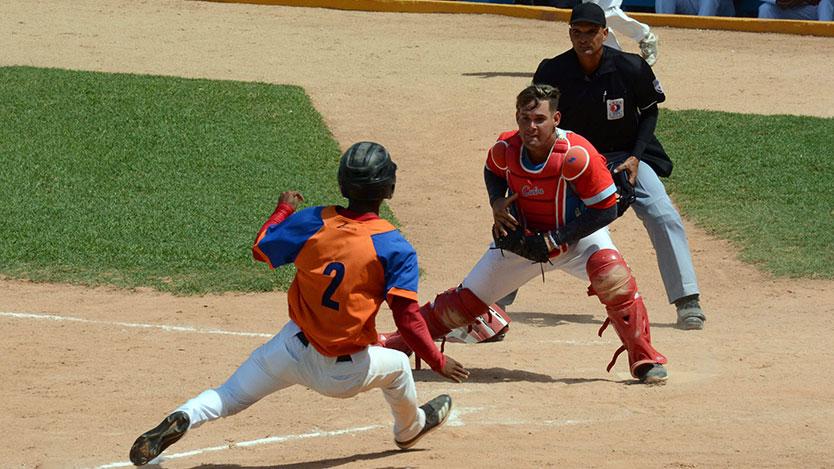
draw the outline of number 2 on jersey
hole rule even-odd
[[[344,278],[345,268],[343,264],[339,262],[332,262],[324,268],[323,274],[328,276],[335,271],[335,274],[329,285],[322,295],[322,305],[335,310],[339,311],[339,303],[331,298],[333,294]]]

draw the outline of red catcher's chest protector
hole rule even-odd
[[[541,231],[550,230],[562,226],[566,223],[565,216],[566,199],[569,185],[562,175],[562,168],[565,156],[570,146],[565,134],[561,129],[556,129],[557,137],[550,154],[543,166],[535,170],[528,169],[522,163],[522,146],[520,137],[511,139],[508,143],[506,163],[506,177],[510,190],[520,195],[516,201],[517,207],[521,213],[517,214],[529,230]]]

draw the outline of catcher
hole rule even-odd
[[[667,377],[666,358],[652,347],[647,312],[630,269],[612,242],[607,227],[628,202],[629,197],[618,198],[617,188],[603,158],[587,140],[577,134],[559,129],[558,89],[545,85],[532,85],[521,91],[516,100],[516,119],[519,130],[502,133],[488,153],[484,175],[494,218],[493,233],[495,241],[459,286],[438,295],[433,302],[423,305],[420,310],[434,339],[444,337],[452,330],[473,324],[490,310],[488,306],[536,276],[558,269],[590,281],[588,295],[596,295],[605,306],[608,317],[599,331],[600,336],[608,325],[613,326],[622,343],[608,366],[609,372],[620,353],[627,350],[631,375],[644,384],[662,384]],[[409,353],[409,348],[398,333],[385,334],[384,346]]]

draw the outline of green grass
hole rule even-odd
[[[0,200],[0,273],[8,277],[89,285],[109,284],[128,288],[144,286],[180,294],[230,291],[265,291],[288,288],[293,272],[291,267],[272,271],[264,264],[252,261],[250,248],[256,232],[273,209],[281,190],[300,189],[309,205],[342,203],[335,178],[340,149],[302,89],[290,86],[14,67],[0,68]]]
[[[657,135],[675,162],[675,169],[666,184],[682,213],[712,234],[732,241],[739,250],[741,259],[780,276],[793,277],[834,278],[834,139],[834,119],[778,115],[767,116],[701,111],[673,111],[663,110]]]
[[[304,192],[308,205],[342,203],[335,178],[340,149],[301,88],[265,84],[11,67],[0,68],[0,251],[0,274],[8,277],[92,285],[114,285],[125,288],[149,287],[178,294],[286,289],[293,273],[292,267],[273,271],[250,258],[251,241],[282,190],[297,189]],[[665,183],[684,214],[716,236],[730,239],[740,250],[742,259],[782,276],[834,278],[834,157],[834,119],[663,110],[658,135],[676,162],[675,172]],[[394,221],[387,207],[382,215]]]

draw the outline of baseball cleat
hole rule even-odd
[[[139,436],[132,446],[130,452],[130,459],[133,464],[137,466],[145,465],[150,461],[159,456],[164,450],[177,441],[185,434],[188,429],[191,421],[185,412],[179,411],[168,415],[157,427]]]
[[[640,383],[651,385],[665,384],[668,374],[665,367],[660,364],[643,365],[637,372],[637,375]]]
[[[422,438],[427,434],[444,424],[450,413],[452,405],[452,400],[449,395],[443,394],[434,398],[420,407],[425,412],[426,418],[425,424],[422,430],[414,437],[409,440],[402,442],[395,440],[396,445],[401,449],[407,449],[412,447]]]
[[[699,295],[691,295],[675,301],[677,312],[677,328],[685,330],[699,330],[704,329],[705,315],[699,303]]]
[[[650,32],[639,42],[639,46],[641,53],[641,55],[644,59],[650,66],[654,65],[657,59],[657,38],[655,34]]]

